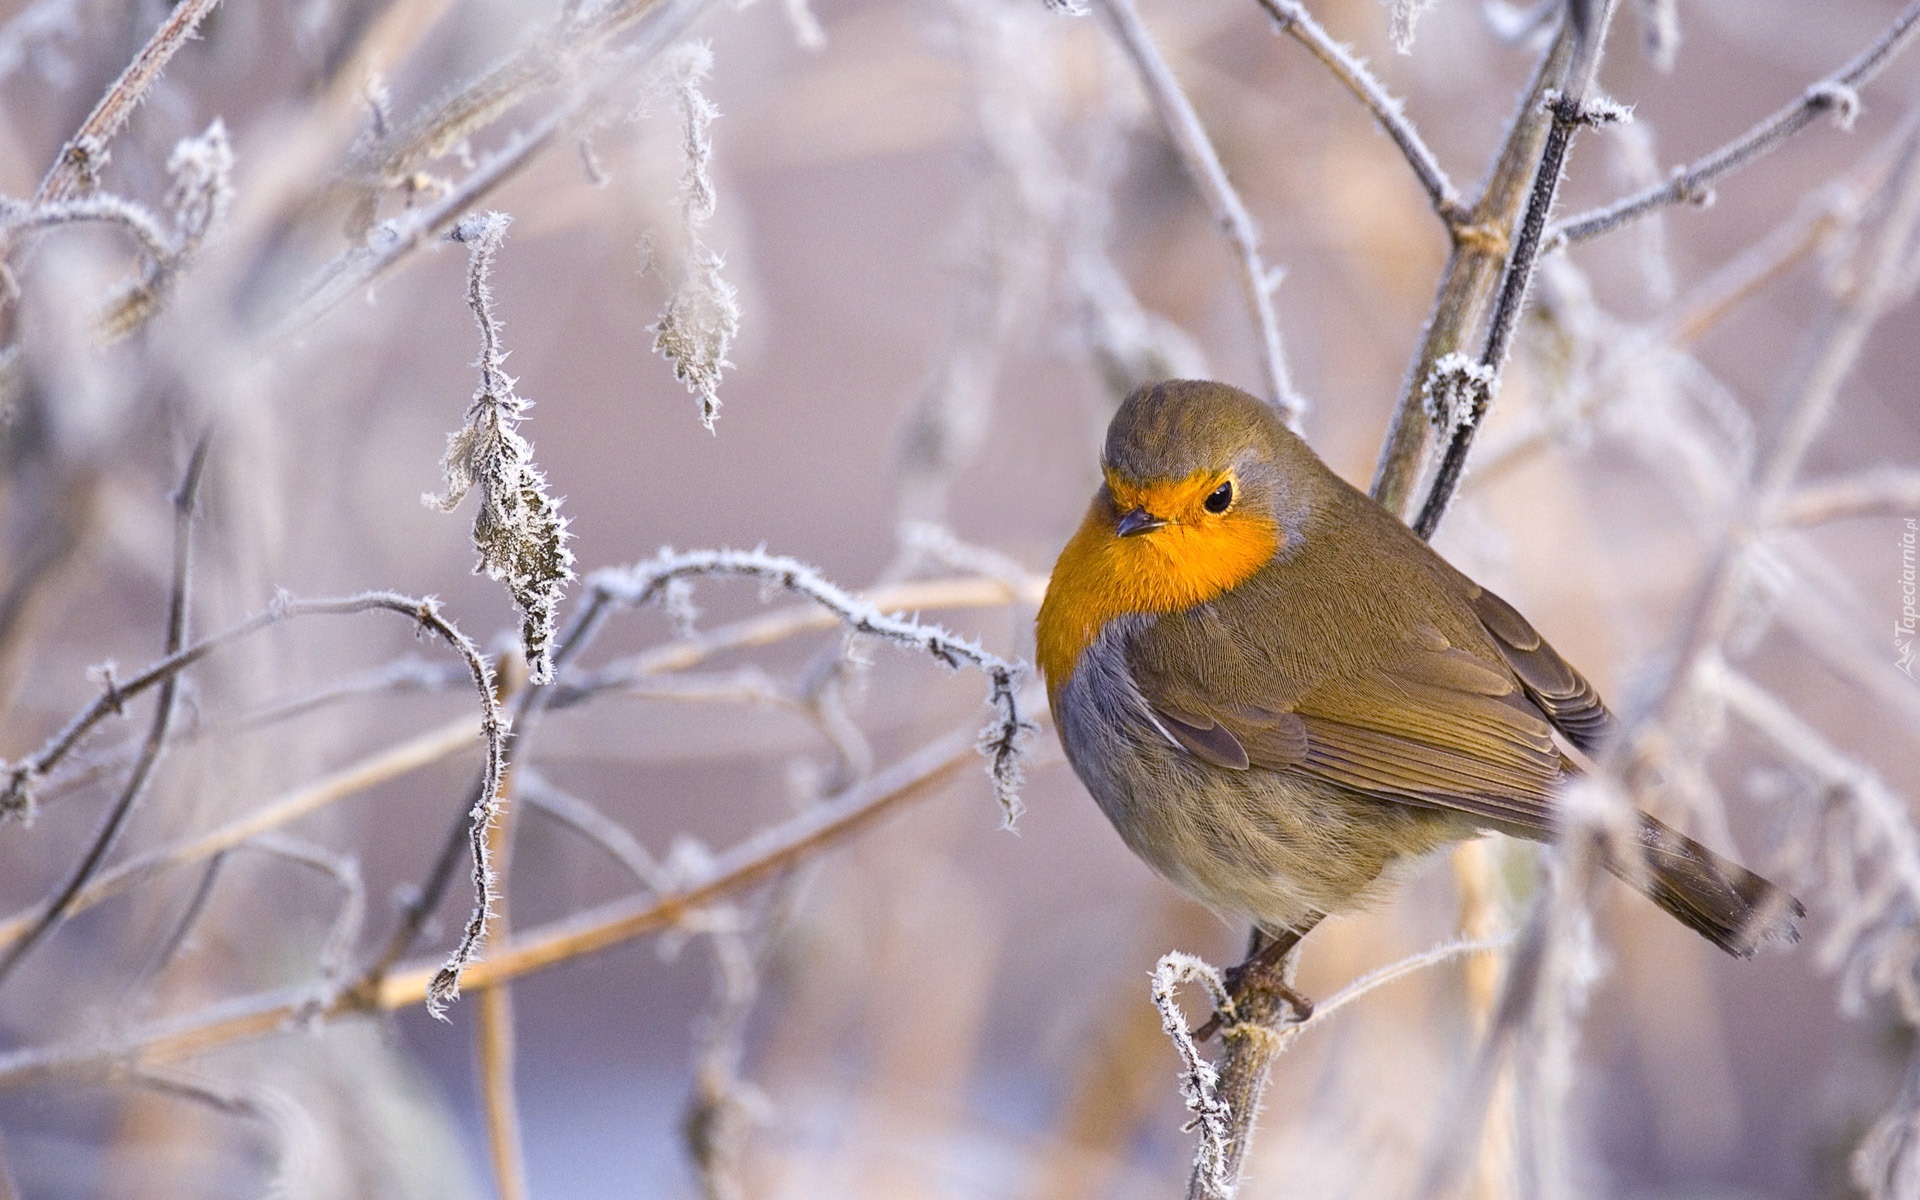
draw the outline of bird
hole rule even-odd
[[[1491,831],[1543,843],[1562,829],[1559,789],[1582,769],[1568,750],[1598,755],[1619,725],[1595,689],[1516,609],[1457,570],[1392,513],[1338,476],[1262,400],[1222,383],[1174,379],[1141,387],[1120,404],[1105,435],[1101,487],[1055,565],[1036,622],[1036,655],[1065,757],[1128,847],[1167,880],[1220,915],[1250,921],[1266,947],[1237,970],[1272,966],[1325,917],[1373,907],[1423,854]],[[1603,849],[1605,867],[1723,951],[1744,959],[1765,943],[1796,941],[1804,907],[1780,887],[1643,812],[1635,812],[1629,846]]]

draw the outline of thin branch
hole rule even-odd
[[[849,631],[925,652],[948,667],[971,666],[987,674],[990,684],[988,702],[996,718],[980,735],[979,749],[989,758],[989,774],[1009,827],[1022,809],[1018,793],[1023,750],[1035,726],[1024,716],[1016,693],[1026,674],[1026,666],[1004,659],[937,626],[882,613],[878,608],[834,585],[797,560],[754,551],[719,551],[662,552],[652,560],[625,569],[596,571],[587,581],[589,595],[559,653],[561,661],[598,625],[611,605],[636,607],[662,598],[673,580],[706,575],[744,576],[808,596],[836,616]]]
[[[498,814],[496,797],[504,767],[508,725],[499,711],[491,667],[470,640],[440,613],[437,600],[412,598],[389,592],[372,592],[340,599],[298,601],[284,596],[274,606],[218,635],[170,655],[125,684],[108,683],[102,696],[75,718],[31,759],[8,767],[8,791],[0,801],[23,805],[35,780],[74,747],[100,721],[120,708],[126,699],[152,686],[166,686],[178,673],[220,647],[288,618],[316,615],[350,615],[382,610],[403,614],[444,641],[461,656],[482,699],[481,733],[487,747],[483,786],[473,806],[470,842],[474,855],[475,912],[459,944],[436,981],[432,1006],[436,1013],[457,994],[460,971],[476,953],[482,941],[492,879],[483,831]],[[8,949],[4,963],[19,958],[22,946],[41,935],[30,930]],[[76,873],[80,885],[68,888],[75,896],[86,881]],[[51,903],[45,912],[57,911]]]
[[[655,894],[672,888],[672,877],[630,832],[591,803],[559,788],[529,767],[523,767],[519,795],[530,808],[565,825],[597,845],[624,868],[640,886]]]
[[[1434,211],[1451,228],[1468,222],[1471,216],[1453,184],[1404,111],[1403,102],[1393,98],[1367,66],[1328,34],[1298,0],[1258,0],[1278,29],[1303,45],[1364,105],[1401,152],[1427,194]]]
[[[1857,90],[1873,80],[1920,33],[1920,0],[1903,9],[1875,42],[1840,70],[1807,88],[1803,95],[1741,136],[1674,174],[1670,180],[1600,209],[1560,222],[1548,235],[1549,246],[1579,242],[1613,230],[1661,208],[1682,203],[1703,204],[1711,198],[1711,182],[1767,154],[1827,113],[1832,113],[1842,129],[1850,127],[1860,102]]]
[[[1216,1012],[1232,1007],[1231,995],[1218,970],[1194,956],[1177,951],[1162,955],[1151,976],[1150,997],[1181,1061],[1180,1089],[1187,1109],[1195,1115],[1189,1125],[1198,1127],[1201,1135],[1192,1170],[1194,1185],[1188,1196],[1198,1191],[1203,1200],[1231,1197],[1235,1182],[1228,1177],[1228,1163],[1232,1153],[1234,1113],[1218,1096],[1219,1075],[1214,1066],[1201,1055],[1176,994],[1177,986],[1188,981],[1202,983]]]
[[[1624,112],[1608,102],[1589,102],[1581,98],[1592,82],[1589,77],[1572,79],[1573,89],[1550,97],[1547,103],[1552,119],[1528,202],[1505,271],[1483,349],[1476,364],[1466,365],[1455,355],[1438,361],[1428,384],[1429,395],[1438,395],[1450,388],[1459,398],[1449,415],[1450,433],[1448,444],[1413,529],[1421,537],[1430,541],[1461,479],[1476,434],[1500,382],[1518,320],[1525,307],[1542,246],[1542,235],[1556,196],[1575,131],[1583,125],[1600,125],[1624,119]],[[1597,53],[1585,56],[1590,70],[1597,61]],[[1604,36],[1604,28],[1593,31],[1596,38]]]
[[[1606,399],[1620,390],[1622,379],[1664,345],[1680,349],[1698,341],[1746,301],[1857,225],[1866,196],[1882,186],[1908,136],[1920,122],[1920,109],[1914,109],[1903,122],[1901,131],[1882,144],[1848,180],[1815,189],[1788,219],[1717,268],[1648,329],[1608,339],[1606,353],[1579,394],[1561,411],[1529,410],[1516,424],[1479,451],[1473,474],[1462,486],[1484,488],[1548,447],[1569,423],[1589,419]]]
[[[1910,514],[1920,510],[1920,472],[1892,467],[1883,467],[1849,477],[1802,485],[1785,496],[1769,516],[1774,523],[1785,525],[1810,525],[1853,517]]]
[[[754,835],[714,859],[707,873],[664,894],[618,900],[518,934],[466,968],[466,986],[479,987],[517,978],[668,928],[723,898],[761,884],[861,832],[908,803],[931,795],[954,779],[973,753],[975,737],[964,729],[944,737],[835,798]],[[301,1020],[406,1008],[426,1001],[439,969],[419,965],[370,980],[368,990],[352,989],[315,1003],[312,989],[306,986],[236,999],[154,1025],[107,1044],[95,1040],[0,1054],[0,1089],[16,1088],[54,1079],[101,1078],[114,1069],[162,1065],[235,1043],[272,1035]]]
[[[1305,399],[1295,391],[1289,375],[1272,297],[1279,278],[1265,263],[1259,251],[1259,237],[1253,219],[1231,183],[1203,124],[1135,10],[1132,0],[1097,0],[1098,5],[1132,62],[1172,144],[1236,257],[1242,284],[1260,343],[1267,380],[1268,399],[1289,423],[1297,425],[1305,410]]]
[[[70,901],[69,915],[84,911],[167,870],[209,861],[331,804],[468,749],[475,744],[472,718],[464,717],[391,748],[268,803],[233,822],[191,840],[129,859],[99,875]],[[21,913],[0,922],[0,947],[10,947],[22,937],[33,919],[31,913]]]
[[[1575,37],[1571,23],[1565,23],[1541,61],[1478,201],[1473,206],[1470,224],[1456,227],[1453,247],[1441,279],[1422,343],[1410,366],[1388,434],[1382,445],[1370,494],[1389,510],[1404,516],[1412,500],[1431,434],[1425,398],[1439,362],[1459,352],[1484,316],[1506,262],[1511,232],[1521,214],[1550,125],[1543,106],[1550,91],[1559,85],[1571,59]]]
[[[105,161],[106,147],[144,98],[168,62],[192,37],[200,24],[217,6],[220,0],[184,0],[169,11],[157,30],[92,109],[38,188],[33,201],[37,206],[64,201],[93,186]]]
[[[1733,517],[1694,596],[1682,627],[1677,651],[1655,699],[1634,732],[1619,742],[1619,751],[1630,755],[1646,729],[1668,718],[1690,692],[1691,666],[1723,640],[1735,616],[1751,550],[1764,530],[1767,518],[1787,497],[1809,449],[1836,405],[1841,387],[1855,365],[1874,326],[1905,297],[1904,265],[1920,235],[1920,128],[1909,134],[1898,165],[1876,198],[1877,226],[1863,236],[1854,256],[1852,277],[1818,317],[1810,361],[1796,388],[1777,413],[1774,437],[1747,487],[1741,511]]]
[[[0,954],[0,983],[4,983],[23,958],[67,916],[77,895],[87,884],[117,840],[127,820],[144,795],[166,745],[178,692],[178,675],[170,675],[162,682],[148,733],[127,782],[96,831],[78,863],[40,909],[21,936]],[[210,446],[211,432],[203,433],[191,452],[182,482],[174,497],[175,518],[172,581],[165,638],[166,654],[176,655],[186,641],[191,603],[192,529],[202,476]]]
[[[547,707],[554,710],[585,702],[603,689],[625,690],[647,676],[685,670],[726,651],[760,646],[836,627],[841,622],[837,614],[813,605],[799,605],[748,618],[696,635],[661,644],[591,672],[576,672],[551,684]],[[883,611],[905,611],[997,607],[1014,602],[1036,606],[1044,594],[1045,578],[1026,574],[1018,588],[994,579],[946,579],[900,583],[877,588],[865,595],[867,603]]]
[[[565,133],[579,113],[581,101],[558,106],[529,128],[518,133],[437,202],[385,223],[369,246],[355,246],[328,264],[303,299],[268,332],[267,341],[280,342],[297,336],[346,299],[368,287],[421,246],[445,235],[472,209]]]

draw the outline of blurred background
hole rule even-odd
[[[472,205],[513,215],[491,282],[535,460],[564,508],[582,574],[678,547],[767,547],[853,590],[985,574],[1007,593],[922,615],[1024,660],[1040,581],[1093,493],[1103,423],[1134,381],[1196,373],[1261,390],[1258,348],[1231,257],[1104,24],[1025,0],[685,4],[561,69],[378,190],[376,219],[403,223],[578,93],[585,113]],[[105,662],[124,680],[165,650],[175,491],[200,428],[214,426],[196,524],[192,630],[208,634],[291,594],[429,593],[488,652],[512,655],[520,620],[501,585],[473,572],[472,511],[424,506],[477,383],[466,249],[431,235],[306,321],[281,323],[326,263],[403,225],[367,226],[338,195],[355,153],[573,13],[535,0],[231,0],[210,15],[114,141],[100,186],[166,213],[172,148],[221,119],[232,144],[233,211],[142,329],[103,347],[87,322],[134,258],[120,229],[63,225],[14,244],[5,460],[0,755],[20,761],[99,694]],[[1230,964],[1245,940],[1131,858],[1043,733],[1034,739],[1017,833],[1003,831],[982,764],[703,922],[566,961],[514,983],[515,1086],[531,1195],[1141,1198],[1182,1194],[1192,1141],[1146,976],[1171,948]],[[1869,190],[1920,98],[1920,61],[1902,58],[1868,88],[1849,132],[1825,119],[1690,206],[1550,258],[1477,462],[1436,543],[1457,565],[1509,599],[1629,714],[1656,686],[1778,408],[1799,393],[1829,291],[1862,242],[1844,207],[1759,287],[1674,336],[1727,266],[1850,186]],[[1573,1047],[1565,1155],[1581,1196],[1847,1197],[1852,1148],[1896,1098],[1913,1035],[1885,989],[1842,987],[1850,913],[1821,902],[1848,846],[1810,840],[1806,775],[1778,748],[1708,703],[1676,737],[1699,739],[1699,809],[1669,815],[1809,900],[1808,939],[1796,950],[1735,963],[1618,886],[1598,910],[1602,964]],[[9,1080],[0,1095],[0,1158],[18,1196],[487,1196],[496,1188],[475,1065],[474,995],[435,1022],[422,1009],[301,1021],[142,1074],[137,1062]],[[1141,10],[1260,226],[1309,441],[1348,480],[1366,486],[1449,250],[1444,225],[1371,117],[1249,0],[1145,0]],[[724,849],[948,733],[982,723],[984,682],[892,646],[815,631],[702,662],[683,687],[614,688],[544,717],[521,770],[550,792],[595,805],[683,880]],[[168,847],[476,709],[459,662],[397,617],[375,615],[290,621],[209,658],[189,675],[169,751],[108,861]],[[61,925],[0,983],[0,1054],[101,1046],[236,998],[313,983],[340,903],[341,877],[271,847],[153,876]],[[1473,1052],[1483,1002],[1458,962],[1392,983],[1303,1037],[1277,1065],[1244,1196],[1407,1194]],[[1901,6],[1875,1],[1649,0],[1619,14],[1600,84],[1636,121],[1575,143],[1562,212],[1606,202],[1731,139],[1874,41]],[[1920,743],[1920,695],[1894,665],[1906,511],[1885,505],[1769,536],[1729,655],[1898,800]],[[1483,176],[1542,51],[1513,9],[1454,0],[1425,5],[1405,54],[1376,0],[1316,0],[1313,13],[1375,68],[1464,191]],[[115,76],[169,13],[155,0],[0,0],[0,195],[27,199]],[[352,961],[371,960],[471,798],[480,742],[345,797],[283,831],[355,864],[369,910]],[[700,258],[682,214],[684,118],[652,52],[688,38],[710,43],[712,220],[692,228],[739,299],[714,432],[654,346],[651,324]],[[154,703],[145,697],[96,731],[29,823],[0,826],[0,899],[26,913],[67,875],[125,780]],[[1920,460],[1920,342],[1910,301],[1878,325],[1812,450],[1805,475],[1822,480]],[[1458,870],[1439,857],[1377,912],[1329,923],[1305,945],[1299,987],[1316,998],[1459,930]],[[520,816],[507,891],[517,929],[635,892],[606,849],[536,810]],[[666,614],[617,614],[575,666],[588,671],[682,636]],[[682,1126],[702,1065],[741,1137],[693,1167]],[[1535,848],[1489,844],[1494,913],[1516,925],[1540,877]],[[693,592],[706,631],[793,601],[716,579]],[[456,938],[471,900],[459,876],[410,961],[431,962]],[[716,1010],[716,969],[732,953],[758,991]],[[1515,1194],[1498,1169],[1468,1185],[1484,1196]],[[805,701],[840,696],[851,733]]]

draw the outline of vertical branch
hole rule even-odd
[[[525,1200],[528,1196],[522,1134],[515,1089],[516,1044],[511,986],[503,982],[481,988],[477,1001],[479,1012],[475,1031],[477,1064],[491,1167],[500,1200]],[[494,824],[488,835],[497,870],[503,879],[511,856],[510,830],[518,805],[508,807],[508,817]],[[504,939],[508,930],[508,909],[504,886],[495,903],[489,938]]]
[[[1589,77],[1573,79],[1574,90],[1552,95],[1547,102],[1552,118],[1528,202],[1503,278],[1482,352],[1474,364],[1455,354],[1439,361],[1426,387],[1430,398],[1451,392],[1455,400],[1439,407],[1451,427],[1448,444],[1413,530],[1424,539],[1431,539],[1461,479],[1474,438],[1499,383],[1542,247],[1542,238],[1576,129],[1583,125],[1600,125],[1625,119],[1625,111],[1607,101],[1582,101],[1597,54],[1587,56]]]
[[[1261,345],[1268,399],[1291,425],[1297,425],[1307,405],[1291,383],[1271,296],[1279,280],[1260,255],[1258,233],[1252,218],[1229,179],[1204,126],[1137,13],[1131,0],[1099,0],[1100,10],[1133,63],[1173,145],[1236,256],[1243,288]]]
[[[1484,315],[1507,258],[1510,234],[1520,215],[1547,134],[1548,122],[1542,107],[1550,91],[1559,85],[1572,58],[1574,34],[1570,23],[1565,23],[1544,57],[1511,123],[1507,138],[1479,199],[1471,207],[1469,223],[1454,227],[1454,243],[1440,283],[1423,340],[1410,367],[1388,434],[1383,443],[1370,494],[1389,510],[1403,515],[1410,505],[1430,435],[1424,396],[1436,367],[1445,357],[1457,353]]]
[[[83,857],[43,907],[27,930],[0,955],[0,982],[4,982],[21,961],[65,916],[118,838],[129,816],[141,800],[163,753],[174,716],[180,676],[174,672],[161,681],[150,728],[127,783],[95,833]],[[211,436],[209,431],[203,433],[191,452],[182,482],[174,497],[175,519],[172,579],[166,635],[166,654],[173,657],[186,645],[189,618],[192,557],[191,531]]]

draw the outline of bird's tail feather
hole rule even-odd
[[[1750,958],[1761,944],[1799,941],[1798,922],[1806,914],[1803,905],[1789,893],[1763,877],[1714,852],[1650,816],[1641,813],[1637,839],[1639,855],[1610,854],[1606,865],[1611,872],[1644,894],[1669,913],[1731,955]]]

